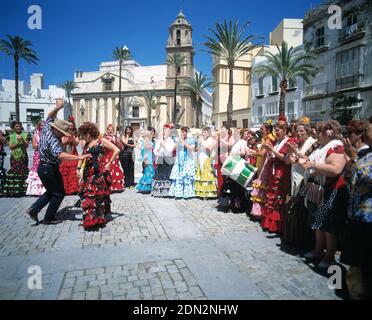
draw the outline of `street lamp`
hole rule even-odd
[[[85,108],[85,106],[84,105],[80,105],[80,108],[79,109],[81,113],[81,116],[84,116]]]

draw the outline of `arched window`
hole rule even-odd
[[[181,31],[179,30],[178,29],[176,33],[177,45],[181,45]]]

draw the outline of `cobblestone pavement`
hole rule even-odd
[[[258,225],[247,218],[245,214],[222,213],[215,209],[217,201],[158,199],[138,194],[128,189],[124,193],[112,195],[112,218],[106,227],[96,232],[85,232],[81,226],[82,212],[76,205],[78,197],[65,197],[57,217],[63,222],[55,226],[34,225],[25,212],[36,198],[8,199],[0,198],[0,299],[156,299],[302,299],[340,299],[327,285],[327,277],[317,273],[296,253],[287,253],[281,250],[279,239],[261,231]],[[32,266],[40,266],[42,288],[30,290],[28,285],[32,275]]]

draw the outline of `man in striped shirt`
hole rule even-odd
[[[55,215],[65,195],[62,177],[59,170],[59,166],[62,160],[74,161],[81,160],[91,157],[90,154],[79,156],[72,155],[65,152],[64,151],[61,140],[65,136],[70,136],[70,123],[63,120],[54,120],[57,114],[64,106],[63,99],[57,99],[56,106],[54,110],[50,112],[45,122],[41,133],[39,145],[40,163],[38,169],[38,174],[46,191],[27,211],[31,218],[37,222],[38,222],[38,214],[48,203],[49,205],[42,223],[45,224],[54,224],[58,223],[55,219]]]

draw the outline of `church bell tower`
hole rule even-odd
[[[193,30],[191,24],[187,21],[185,16],[181,10],[173,23],[169,26],[169,35],[166,48],[167,58],[175,53],[178,53],[185,56],[186,65],[178,69],[180,70],[175,70],[174,66],[168,65],[167,67],[166,88],[169,90],[174,90],[175,82],[175,76],[177,71],[178,86],[177,95],[177,111],[182,113],[181,122],[180,120],[179,125],[192,127],[194,120],[192,102],[192,95],[190,91],[183,88],[182,84],[194,76],[194,50],[192,42],[192,34]],[[168,113],[172,119],[174,99],[174,94],[167,96]]]

